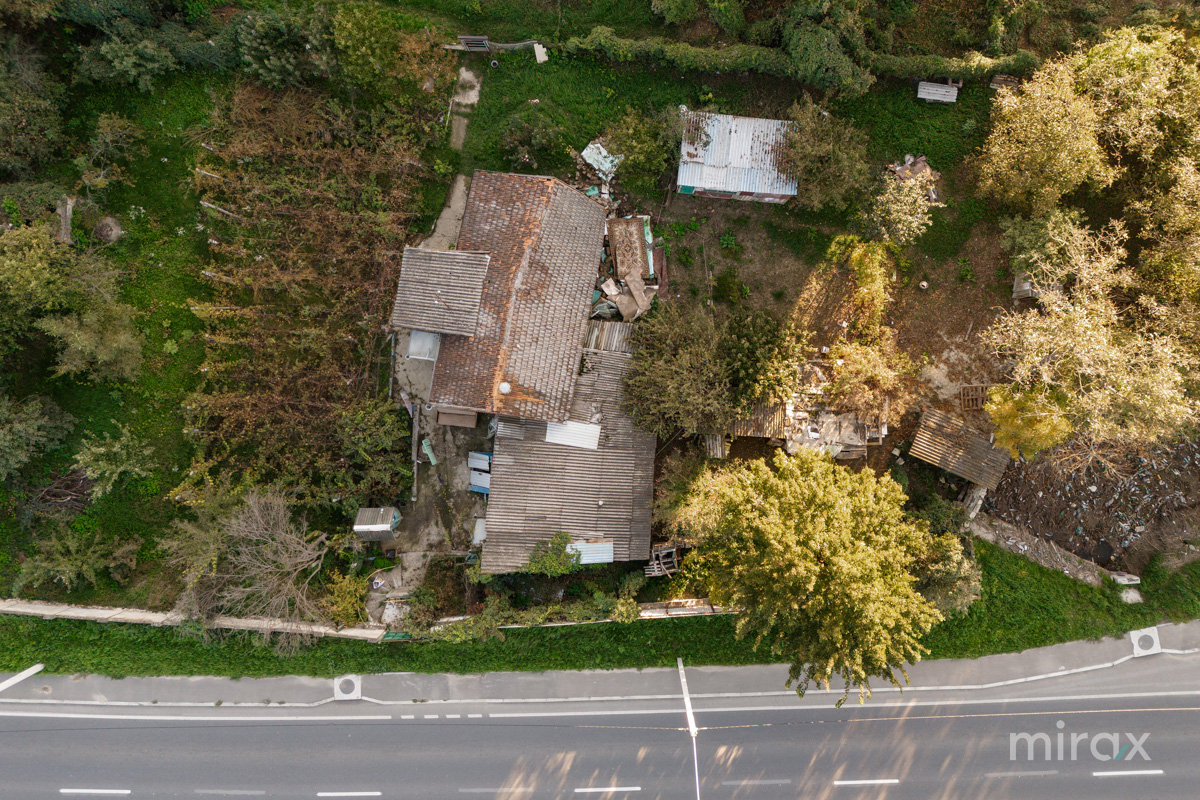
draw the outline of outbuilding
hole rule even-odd
[[[684,132],[677,176],[677,190],[680,194],[717,198],[782,203],[797,195],[797,181],[781,173],[776,167],[776,152],[788,128],[789,121],[745,117],[705,112],[696,112],[681,108]]]

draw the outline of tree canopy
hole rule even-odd
[[[813,683],[826,687],[836,678],[845,682],[845,699],[852,687],[859,690],[860,701],[870,695],[870,678],[882,678],[899,687],[906,663],[918,661],[925,651],[920,638],[942,617],[937,609],[914,589],[917,562],[930,554],[928,529],[904,517],[904,492],[889,477],[877,478],[868,470],[855,472],[835,464],[826,455],[803,449],[793,457],[779,452],[771,466],[760,460],[704,469],[662,517],[668,530],[694,544],[714,601],[738,609],[736,632],[779,657],[790,660],[789,685],[795,683],[800,695]]]
[[[797,181],[796,203],[806,208],[839,207],[845,205],[851,196],[866,185],[869,173],[866,135],[848,123],[835,117],[821,108],[806,94],[802,94],[788,112],[789,122],[786,132],[775,153],[776,169]]]

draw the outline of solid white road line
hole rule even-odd
[[[318,792],[316,797],[377,797],[382,795],[382,791],[362,791],[358,792]]]
[[[70,788],[61,788],[59,794],[70,795],[127,795],[131,794],[131,790],[125,789],[102,789]]]
[[[0,683],[0,692],[5,690],[38,673],[44,668],[43,664],[39,663],[7,679]]]
[[[1005,772],[987,773],[984,777],[991,778],[1022,777],[1029,777],[1052,776],[1060,773],[1056,770],[1045,770],[1047,771]]]
[[[224,715],[200,716],[139,714],[97,714],[58,712],[18,711],[0,711],[0,717],[39,718],[84,720],[91,719],[113,721],[134,721],[209,722],[225,724],[232,722],[272,722],[281,723],[304,722],[337,722],[388,721],[394,718],[390,715],[332,716],[256,716]]]
[[[900,783],[898,779],[859,779],[857,780],[836,780],[833,782],[835,786],[849,786],[872,785],[892,785]]]
[[[641,791],[641,786],[625,786],[623,787],[602,787],[576,788],[574,793],[599,793],[622,792],[634,792]]]
[[[749,779],[738,781],[722,781],[721,786],[735,786],[772,785],[784,785],[791,784],[791,779]]]
[[[1161,775],[1165,773],[1160,768],[1156,770],[1139,770],[1117,771],[1096,771],[1092,773],[1094,777],[1109,777],[1128,776]]]

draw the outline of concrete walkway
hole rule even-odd
[[[447,250],[453,248],[458,238],[470,183],[470,177],[460,174],[455,177],[446,203],[436,223],[433,234],[421,244],[422,248],[430,250]],[[458,87],[452,103],[450,147],[458,152],[462,150],[469,118],[479,100],[481,87],[481,78],[463,66],[459,73]]]

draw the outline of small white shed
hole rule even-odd
[[[375,508],[359,508],[352,530],[364,541],[388,541],[394,538],[394,531],[401,518],[399,511],[393,507],[379,507]]]

